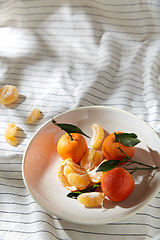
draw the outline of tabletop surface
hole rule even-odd
[[[0,88],[6,85],[13,85],[17,87],[19,94],[16,101],[8,105],[0,104],[0,240],[14,239],[18,240],[25,239],[47,239],[74,240],[89,239],[139,240],[160,239],[160,191],[147,206],[132,216],[122,221],[95,226],[72,223],[63,220],[50,214],[34,201],[24,184],[22,176],[22,158],[25,150],[32,137],[41,126],[50,119],[64,112],[81,107],[94,106],[106,106],[124,110],[137,116],[151,126],[160,137],[160,13],[160,2],[149,0],[126,1],[92,0],[79,1],[49,0],[11,0],[7,1],[0,1]],[[4,135],[7,125],[11,122],[17,124],[18,130],[15,136],[18,142],[18,146],[14,147],[5,142]],[[26,124],[26,120],[34,107],[38,107],[41,117],[32,124]]]

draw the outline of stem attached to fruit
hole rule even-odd
[[[128,159],[130,162],[128,165],[133,164],[131,163],[135,163],[146,167],[144,168],[137,168],[139,167],[131,168],[124,168],[127,170],[132,170],[132,172],[130,172],[131,174],[138,170],[148,170],[152,171],[158,169],[160,172],[160,167],[156,167],[146,164],[139,162],[134,160],[130,157],[119,147],[118,148],[121,152],[125,154],[125,155]]]

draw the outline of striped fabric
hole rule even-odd
[[[57,0],[0,0],[0,88],[7,84],[16,86],[19,91],[19,97],[12,105],[0,105],[0,240],[17,239],[15,240],[27,239],[42,240],[47,239],[74,240],[89,239],[139,240],[160,239],[160,192],[144,209],[127,219],[117,223],[111,223],[101,226],[85,226],[67,222],[49,214],[32,199],[24,185],[21,172],[22,155],[33,134],[49,119],[63,112],[80,107],[97,105],[114,107],[125,110],[136,115],[145,121],[160,135],[160,8],[160,2],[155,0],[133,0],[129,1],[125,0],[118,1],[100,0],[71,1]],[[3,137],[7,124],[13,122],[19,127],[16,136],[19,143],[18,147],[13,147],[6,143]],[[41,111],[40,119],[30,126],[25,123],[27,117],[36,105]]]

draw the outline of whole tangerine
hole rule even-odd
[[[115,134],[113,133],[111,134],[105,138],[105,139],[102,146],[102,152],[104,156],[107,160],[113,160],[111,159],[118,160],[122,160],[127,156],[118,148],[121,148],[128,156],[132,158],[134,154],[135,149],[133,148],[135,147],[129,147],[124,145],[117,141],[115,141]],[[123,132],[121,132],[116,132],[116,134],[119,134]]]
[[[134,180],[132,176],[126,169],[117,167],[105,173],[101,181],[101,187],[103,192],[111,201],[118,202],[125,200],[132,192],[134,188],[135,184],[134,185]]]
[[[74,161],[72,162],[78,163],[82,158],[87,151],[88,148],[86,140],[81,134],[77,133],[73,133],[71,134],[73,139],[72,140],[68,133],[64,133],[66,134],[62,135],[58,142],[57,147],[57,151],[60,157],[64,160],[68,158],[70,158]]]

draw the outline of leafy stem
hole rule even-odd
[[[155,167],[141,162],[137,161],[134,160],[130,157],[119,147],[117,148],[124,154],[125,154],[126,157],[121,161],[112,159],[113,160],[107,160],[109,161],[102,162],[102,164],[98,167],[97,172],[105,172],[109,171],[114,168],[119,166],[121,164],[125,162],[125,164],[124,168],[129,171],[132,171],[130,172],[131,174],[137,171],[138,170],[148,170],[152,171],[158,169],[156,170],[160,171],[160,166]],[[134,163],[138,165],[142,166],[144,167],[135,167],[131,168],[133,167],[128,168],[126,168]]]
[[[125,154],[125,155],[128,159],[130,162],[129,164],[136,163],[136,164],[144,166],[146,168],[137,168],[139,167],[131,168],[127,168],[125,167],[126,170],[132,170],[132,172],[130,172],[131,174],[138,170],[148,170],[152,171],[156,169],[160,170],[160,167],[155,167],[147,164],[141,163],[143,162],[136,161],[134,160],[130,157],[119,147],[118,148],[121,152]]]
[[[91,186],[86,188],[86,189],[79,191],[80,190],[77,191],[68,193],[67,196],[68,197],[76,199],[79,195],[83,193],[92,192],[96,190],[100,185],[100,183],[97,183]]]
[[[119,142],[124,145],[128,147],[132,147],[138,144],[139,142],[140,144],[140,140],[138,139],[136,134],[132,133],[119,133],[119,134],[115,132],[114,131],[115,138],[115,142]]]
[[[87,134],[84,133],[81,129],[74,125],[70,124],[62,123],[58,123],[53,119],[52,118],[52,123],[54,124],[69,134],[71,140],[74,140],[71,133],[78,133],[87,137],[90,138]]]

